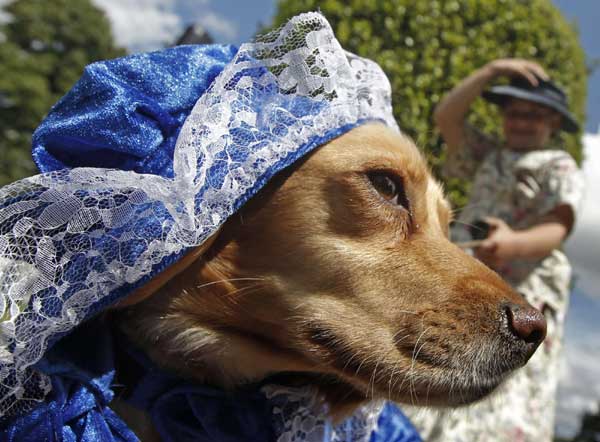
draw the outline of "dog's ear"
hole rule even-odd
[[[201,245],[195,248],[184,256],[178,261],[170,266],[150,280],[148,283],[137,289],[125,298],[116,303],[112,308],[117,309],[127,307],[141,302],[149,297],[160,289],[170,280],[189,267],[192,263],[201,258],[206,253],[217,238],[219,234],[219,229]]]

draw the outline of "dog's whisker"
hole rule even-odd
[[[260,284],[253,284],[243,287],[241,287],[229,293],[234,296],[228,296],[230,302],[235,304],[236,308],[241,312],[247,313],[250,318],[253,313],[252,310],[246,307],[242,301],[241,303],[242,298],[247,297],[251,295],[260,291],[264,287]],[[269,322],[265,321],[263,318],[263,322]],[[272,323],[276,323],[273,320]]]
[[[400,333],[405,332],[405,330],[401,329],[394,333],[394,334],[392,338],[392,341],[394,344],[396,346],[405,339],[410,337],[410,334],[408,334],[404,336],[400,339],[398,341],[398,335],[399,337]]]
[[[242,293],[244,294],[248,294],[248,292],[254,292],[252,291],[264,287],[260,284],[251,284],[253,285],[249,285],[241,287],[240,287],[228,293],[228,295],[238,295]],[[239,295],[238,297],[232,299],[239,299]]]
[[[392,383],[396,369],[398,365],[399,361],[395,361],[393,365],[392,369],[390,373],[388,384],[388,400],[391,400]]]
[[[414,405],[413,391],[414,393],[414,377],[412,374],[414,367],[416,359],[419,353],[425,344],[425,341],[417,351],[417,348],[419,341],[431,327],[428,327],[421,332],[415,343],[411,360],[411,366],[409,372],[411,375],[410,377],[409,390],[411,397],[411,401]]]
[[[462,207],[452,209],[451,212],[453,216],[461,213],[462,212],[483,206],[488,204],[490,203],[486,201],[484,202],[468,204]]]
[[[375,397],[375,386],[377,371],[379,365],[389,354],[392,350],[391,350],[386,353],[386,354],[381,356],[377,361],[374,368],[373,372],[369,380],[369,382],[367,386],[367,394],[369,390],[369,385],[371,385],[371,397]]]
[[[430,377],[427,387],[425,398],[425,405],[426,407],[429,403],[429,397],[431,389],[432,386],[436,383],[434,378],[432,378]]]
[[[457,224],[464,225],[464,226],[477,228],[477,226],[471,223],[456,220],[452,221]]]
[[[366,358],[363,358],[357,368],[355,372],[356,377],[357,376],[364,363],[366,362]]]
[[[370,379],[370,384],[372,380],[372,396],[373,398],[375,393],[374,390],[375,390],[376,374],[379,364],[388,357],[390,353],[391,353],[398,350],[395,348],[396,343],[396,339],[401,330],[398,330],[392,337],[392,341],[394,344],[386,353],[379,358],[375,366],[374,372],[373,373]],[[389,391],[387,396],[391,396],[391,391]]]
[[[195,289],[199,289],[207,287],[218,284],[230,282],[247,281],[264,281],[267,279],[263,278],[255,278],[247,277],[245,278],[229,278],[218,280],[213,281],[196,286]]]
[[[411,373],[412,372],[408,371],[400,378],[399,379],[394,381],[391,387],[391,391],[396,391],[401,392],[405,382],[410,382],[409,377],[410,379]],[[400,384],[396,390],[396,384],[401,380]]]
[[[349,360],[348,358],[347,360],[343,367],[343,371],[345,371],[355,358],[357,355],[355,353],[351,353]]]
[[[406,372],[403,377],[393,381],[393,382],[389,388],[389,391],[395,390],[396,385],[401,378],[402,381],[399,386],[397,391],[401,391],[404,384],[411,374],[410,372]],[[410,333],[409,335],[407,335],[403,338],[398,341],[397,341],[396,345],[397,345],[405,339],[411,337]],[[393,377],[395,369],[395,366],[394,369],[390,378],[390,382],[392,382]]]

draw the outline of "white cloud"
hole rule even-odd
[[[192,24],[201,24],[218,42],[232,42],[237,36],[237,28],[235,23],[223,17],[211,10],[209,0],[93,0],[95,4],[106,12],[111,22],[117,43],[128,48],[132,52],[144,51],[160,49],[173,43],[181,34],[186,26]]]
[[[181,31],[182,25],[180,17],[171,11],[173,1],[165,0],[93,0],[96,5],[105,11],[111,22],[115,39],[119,45],[124,46],[133,51],[155,50],[173,42]]]
[[[597,268],[590,268],[596,266],[594,262],[588,263],[583,263],[574,261],[575,264],[574,271],[575,284],[577,288],[588,296],[600,298],[600,275]],[[600,258],[596,258],[597,261]]]
[[[220,43],[230,43],[236,40],[238,36],[238,24],[235,22],[215,12],[211,5],[211,0],[171,0],[173,3],[173,11],[179,15],[185,23],[185,27],[191,24],[200,24],[212,36],[214,40]],[[242,16],[237,18],[238,21],[243,20]]]
[[[237,28],[231,21],[227,20],[212,12],[207,13],[198,17],[198,22],[205,27],[208,32],[212,35],[220,35],[227,41],[232,41],[236,39],[237,35]]]
[[[592,331],[588,329],[579,339],[569,341],[565,347],[561,378],[558,393],[556,416],[556,424],[559,435],[568,437],[572,436],[578,431],[583,413],[596,410],[600,399],[600,383],[598,383],[598,367],[600,363],[600,331]]]
[[[583,169],[586,181],[586,194],[577,224],[572,236],[567,242],[565,247],[574,269],[574,273],[578,276],[577,285],[588,295],[600,297],[600,231],[599,227],[600,215],[600,167],[600,134],[585,134],[584,139],[584,152],[585,158]]]
[[[567,318],[563,365],[557,403],[556,424],[559,435],[571,438],[578,430],[583,413],[597,409],[600,398],[600,384],[598,380],[598,368],[600,364],[600,332],[594,317],[594,312],[600,312],[600,254],[600,230],[597,225],[600,220],[600,141],[600,135],[585,134],[584,139],[584,152],[585,158],[583,169],[586,181],[586,193],[575,231],[566,244],[566,250],[574,269],[577,289],[594,299],[582,302],[580,298],[572,308],[580,310],[570,312]]]

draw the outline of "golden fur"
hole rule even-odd
[[[147,286],[145,296],[157,292],[142,302],[116,312],[117,324],[158,364],[185,377],[229,389],[279,373],[290,373],[291,381],[316,384],[337,413],[346,411],[365,398],[384,397],[400,402],[427,405],[458,405],[472,402],[491,392],[510,372],[527,361],[543,337],[543,329],[529,343],[515,337],[507,304],[530,311],[531,307],[493,272],[455,246],[446,238],[450,213],[439,185],[433,180],[421,155],[411,141],[379,124],[361,126],[326,144],[278,176],[224,225],[211,247],[191,263],[181,264],[180,273],[168,281],[158,279]],[[373,186],[373,174],[395,177],[404,189],[399,201],[391,201]]]

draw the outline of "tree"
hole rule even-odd
[[[435,106],[442,96],[472,71],[493,59],[503,57],[522,57],[539,61],[556,81],[567,90],[574,114],[583,122],[587,79],[584,53],[579,42],[577,32],[548,0],[434,0],[424,1],[402,0],[307,0],[300,2],[293,0],[279,0],[273,26],[279,26],[292,16],[305,11],[320,9],[330,22],[339,41],[345,49],[377,61],[391,80],[395,116],[402,130],[412,136],[424,149],[436,173],[444,160],[442,141],[432,125],[432,114]],[[469,120],[477,126],[490,133],[500,135],[497,109],[481,100],[474,104]],[[464,205],[467,183],[450,180],[446,184],[451,198],[456,205]],[[580,162],[582,149],[580,135],[561,135],[561,143]]]
[[[102,11],[93,6],[89,0],[17,0],[4,7],[10,19],[0,28],[4,38],[0,45],[0,186],[36,172],[30,157],[31,134],[55,102],[68,91],[81,75],[85,66],[94,61],[123,55],[124,51],[114,45],[108,20]]]

